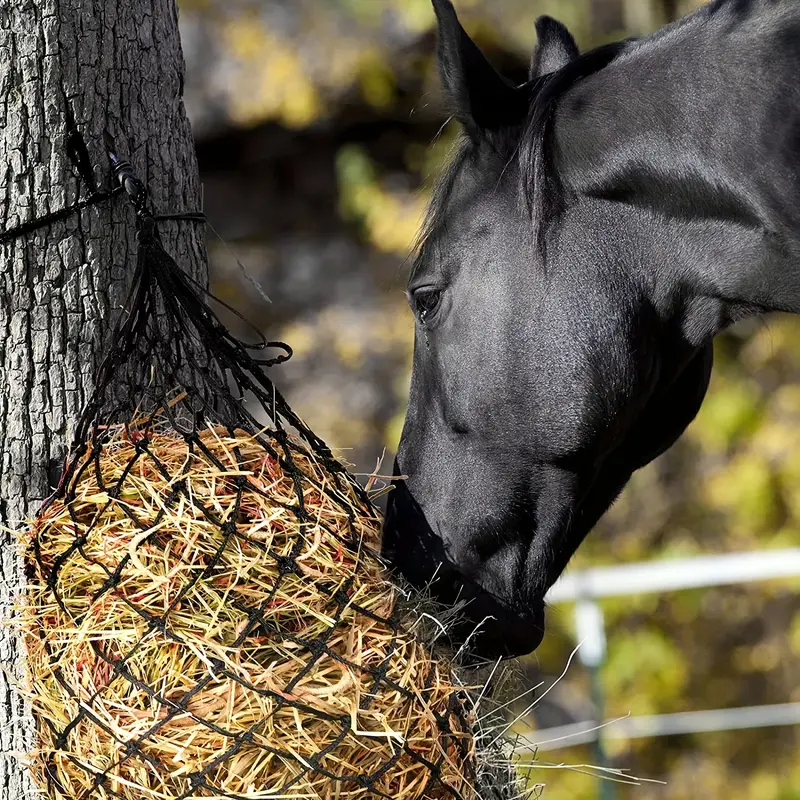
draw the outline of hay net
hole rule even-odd
[[[207,292],[165,254],[143,186],[124,173],[120,179],[136,211],[139,247],[129,300],[96,376],[94,391],[78,423],[58,488],[41,509],[25,543],[29,584],[23,616],[31,697],[37,722],[38,747],[31,766],[39,784],[52,798],[349,798],[353,797],[444,798],[507,797],[515,792],[495,774],[481,787],[472,718],[447,663],[433,656],[409,631],[409,612],[385,577],[377,555],[379,521],[368,495],[317,436],[295,415],[264,371],[290,357],[286,345],[259,340],[248,345],[231,334],[212,310]]]

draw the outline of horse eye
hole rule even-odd
[[[441,299],[442,293],[439,289],[428,288],[418,290],[414,293],[413,298],[415,310],[423,324],[435,311],[438,307]]]

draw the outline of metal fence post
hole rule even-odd
[[[604,698],[600,669],[606,658],[606,641],[603,612],[598,603],[588,595],[582,595],[576,602],[574,613],[577,638],[581,644],[577,654],[589,673],[592,701],[596,711],[597,725],[605,719]],[[605,748],[602,728],[594,740],[593,750],[596,767],[605,768],[609,766]],[[615,800],[616,794],[614,784],[601,776],[598,780],[598,800]]]

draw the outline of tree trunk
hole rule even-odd
[[[175,0],[4,0],[0,10],[0,231],[75,202],[79,186],[65,148],[68,106],[87,141],[98,184],[109,186],[109,168],[101,137],[107,128],[139,176],[148,183],[158,213],[200,210],[200,189],[192,138],[182,99],[184,65],[178,33]],[[19,528],[49,493],[48,463],[63,457],[73,424],[91,389],[91,378],[134,267],[135,235],[132,210],[124,197],[118,196],[38,232],[0,246],[0,518],[6,527]],[[17,757],[32,745],[32,723],[4,673],[0,671],[0,800],[18,800],[33,788]],[[190,222],[168,222],[160,226],[166,250],[202,280],[207,280],[202,231]],[[14,534],[2,533],[0,537],[0,619],[7,620],[24,584]],[[23,653],[16,638],[5,626],[0,629],[0,663],[17,678],[24,673]]]

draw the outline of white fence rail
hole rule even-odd
[[[581,661],[595,673],[605,659],[606,639],[602,610],[597,602],[598,598],[737,584],[777,579],[800,578],[800,547],[781,550],[748,552],[593,568],[564,575],[550,590],[546,599],[549,604],[574,602],[576,627],[581,646],[578,652]],[[625,739],[749,728],[800,724],[800,702],[776,705],[683,712],[672,714],[623,718],[602,723],[587,721],[533,732],[520,737],[518,750],[552,750],[604,739]]]
[[[783,704],[688,712],[660,715],[629,717],[607,722],[603,725],[591,721],[574,723],[518,736],[517,750],[521,752],[554,750],[595,741],[601,733],[607,739],[625,740],[670,735],[792,725],[800,724],[800,703]]]
[[[640,563],[607,567],[592,568],[563,575],[547,594],[547,601],[552,604],[583,599],[667,591],[741,583],[800,576],[800,547],[780,550],[737,553]]]

